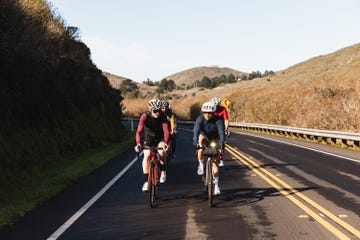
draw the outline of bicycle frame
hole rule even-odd
[[[156,207],[156,202],[158,191],[159,182],[160,174],[160,163],[158,155],[157,150],[163,150],[163,148],[153,147],[144,147],[144,149],[150,149],[150,157],[149,164],[150,164],[148,181],[149,185],[149,199],[150,207],[152,208]]]
[[[207,157],[205,173],[205,175],[204,180],[203,178],[205,188],[208,196],[208,203],[209,207],[213,207],[214,191],[214,176],[213,165],[217,160],[222,158],[222,155],[219,150],[218,146],[214,143],[212,141],[209,146],[203,147],[202,146],[203,151],[202,155]]]

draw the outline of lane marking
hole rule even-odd
[[[254,161],[239,152],[237,153],[242,156],[254,166],[259,169],[266,174],[289,190],[293,193],[318,210],[323,213],[335,222],[353,234],[359,238],[360,238],[360,231],[356,229],[346,222],[339,218],[334,214],[324,208],[303,194],[299,192],[288,184],[283,181],[272,174],[267,170],[263,168]]]
[[[247,166],[267,182],[299,207],[305,211],[309,215],[321,224],[332,233],[340,239],[350,239],[340,231],[309,208],[293,196],[294,195],[299,197],[312,206],[317,209],[321,212],[325,214],[335,222],[356,236],[360,238],[360,232],[356,229],[336,216],[325,209],[304,195],[299,192],[295,189],[278,178],[256,163],[227,144],[226,143],[227,150],[232,154],[238,158],[241,162]],[[271,177],[275,181],[284,186],[286,190],[285,190],[266,176]],[[266,175],[262,173],[266,173]]]
[[[339,171],[336,171],[340,174],[351,178],[355,181],[360,181],[360,177],[354,175]]]
[[[48,236],[47,240],[55,240],[61,236],[72,224],[100,198],[117,180],[135,163],[138,159],[136,156],[130,163],[111,180],[95,195],[84,205],[71,217],[61,226],[49,237]],[[140,158],[143,153],[139,154],[139,158]]]
[[[355,162],[360,164],[360,160],[343,156],[327,152],[323,151],[313,148],[300,145],[283,141],[275,139],[265,137],[261,136],[253,135],[245,133],[235,132],[233,133],[240,134],[250,136],[258,138],[260,138],[268,140],[285,144],[298,147],[305,149],[310,150],[317,152],[344,159]]]

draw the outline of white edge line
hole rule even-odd
[[[88,209],[109,189],[126,171],[136,162],[138,158],[136,157],[110,181],[95,195],[84,205],[71,217],[61,226],[49,237],[48,236],[47,240],[55,240],[59,237]],[[142,153],[138,156],[140,157],[143,153]]]
[[[251,136],[253,137],[266,139],[271,141],[278,142],[285,144],[294,146],[310,150],[317,152],[323,153],[329,155],[341,158],[358,163],[360,163],[360,160],[355,159],[331,153],[330,153],[316,149],[300,145],[279,140],[265,137],[261,136],[254,135],[240,132],[233,132],[233,133],[245,135]]]

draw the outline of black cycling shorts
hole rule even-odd
[[[144,140],[144,146],[153,147],[157,147],[158,145],[161,141],[165,141],[162,139],[158,138],[147,135],[145,135]]]

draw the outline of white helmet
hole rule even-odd
[[[154,110],[160,110],[162,106],[162,102],[158,99],[151,99],[148,103],[148,105],[149,109]]]
[[[166,100],[161,100],[162,106],[163,108],[164,106],[167,110],[169,106],[169,102]]]
[[[202,106],[201,111],[204,112],[215,112],[216,108],[216,105],[212,102],[205,102]]]
[[[211,99],[211,103],[212,102],[217,106],[221,101],[222,100],[218,97],[215,97]]]

